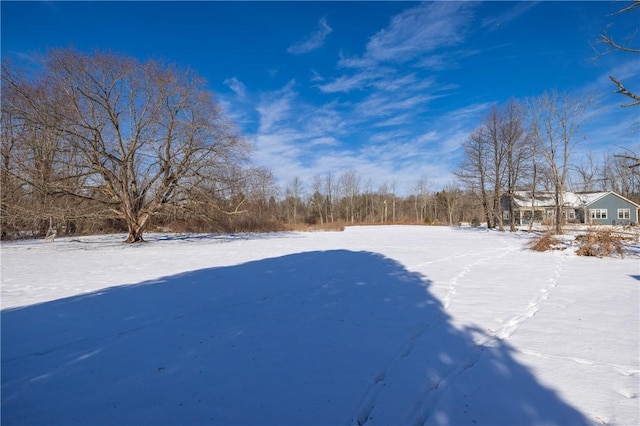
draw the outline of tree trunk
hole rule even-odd
[[[137,243],[146,242],[143,237],[143,233],[145,229],[148,222],[149,216],[148,214],[145,214],[137,220],[131,217],[127,217],[128,238],[124,241],[127,243]]]
[[[537,170],[536,157],[535,159],[536,153],[536,147],[537,142],[534,142],[533,149],[533,166],[532,164],[533,170],[532,183],[531,200],[532,198],[531,207],[531,216],[528,228],[528,232],[531,233],[533,226],[533,222],[535,218],[535,199],[536,195],[537,175]]]
[[[555,194],[555,205],[556,203],[555,210],[555,235],[563,235],[563,219],[562,215],[563,209],[563,200],[562,193],[564,190],[561,186],[560,188],[556,187]]]
[[[514,212],[514,195],[512,191],[511,190],[508,196],[509,204],[509,212],[510,228],[510,232],[516,232],[517,230],[515,223]]]
[[[494,217],[498,217],[497,218],[498,231],[504,231],[504,224],[502,212],[502,206],[500,202],[499,192],[499,188],[497,186],[494,191],[493,198],[494,196],[493,203],[493,213]]]
[[[129,230],[128,237],[125,241],[125,243],[138,243],[147,242],[143,239],[142,232],[143,231],[137,231],[136,229],[132,229],[130,228]]]

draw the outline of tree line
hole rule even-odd
[[[355,170],[315,176],[306,182],[296,177],[280,189],[271,171],[250,164],[251,147],[226,116],[203,80],[192,71],[157,61],[143,61],[107,52],[83,53],[67,49],[49,51],[36,71],[5,62],[2,66],[1,143],[1,215],[2,239],[43,236],[52,230],[67,235],[112,232],[127,232],[127,242],[141,242],[146,229],[203,232],[275,231],[300,224],[412,223],[445,224],[485,221],[489,227],[503,227],[499,198],[522,188],[553,191],[560,207],[562,194],[569,184],[584,190],[614,190],[637,202],[640,186],[636,169],[628,167],[634,156],[623,153],[607,158],[601,167],[593,158],[577,167],[569,160],[591,101],[553,92],[523,103],[514,100],[494,107],[482,123],[463,144],[464,160],[456,171],[457,178],[444,188],[434,188],[425,176],[417,180],[408,195],[397,196],[397,180],[376,185]]]
[[[157,61],[141,62],[132,58],[107,52],[83,53],[70,49],[50,50],[42,59],[37,70],[21,68],[5,61],[2,65],[1,143],[1,214],[2,238],[41,237],[51,231],[67,235],[125,231],[129,242],[143,242],[143,233],[150,227],[198,232],[272,230],[299,223],[405,221],[415,213],[416,220],[423,221],[426,216],[425,190],[414,201],[398,199],[390,188],[376,194],[369,187],[364,194],[356,171],[347,171],[337,180],[331,175],[313,180],[313,195],[306,200],[299,179],[281,193],[271,171],[253,166],[250,161],[251,148],[226,116],[202,79],[192,71]],[[433,206],[433,217],[437,217],[438,208]],[[390,203],[381,211],[381,201]]]

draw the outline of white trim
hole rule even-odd
[[[631,209],[629,208],[618,208],[617,211],[617,219],[620,220],[630,220],[631,216]],[[626,212],[626,216],[625,214]]]
[[[604,208],[599,208],[595,209],[589,209],[589,215],[590,219],[605,220],[609,219],[608,218],[608,209]]]

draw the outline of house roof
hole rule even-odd
[[[570,207],[583,207],[593,203],[603,197],[612,192],[595,192],[587,193],[565,192],[563,199],[565,206]]]
[[[535,200],[532,200],[532,196],[531,191],[516,191],[514,194],[514,200],[519,207],[529,207],[533,205],[535,208],[555,207],[555,197],[553,192],[546,192],[544,191],[536,192]],[[609,194],[613,194],[627,201],[632,202],[614,192],[595,192],[581,193],[566,191],[563,196],[563,207],[578,208],[588,206],[601,198]]]

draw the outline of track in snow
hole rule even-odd
[[[464,373],[475,366],[485,352],[487,346],[494,346],[497,340],[507,340],[528,320],[535,316],[544,302],[549,298],[553,288],[557,287],[563,272],[567,256],[561,256],[556,263],[551,276],[544,287],[540,289],[522,312],[515,314],[499,329],[479,341],[474,343],[469,354],[446,371],[442,376],[434,378],[423,386],[424,392],[407,402],[407,409],[398,420],[398,424],[406,424],[417,426],[425,424],[433,414],[439,402],[449,387]],[[400,365],[412,352],[418,341],[424,336],[428,325],[410,335],[384,368],[372,375],[372,382],[365,392],[351,419],[351,424],[355,426],[363,426],[370,422],[371,416],[394,373]],[[454,277],[449,280],[447,292],[443,300],[443,309],[449,310],[460,282],[477,267],[505,257],[519,248],[508,243],[507,247],[498,250],[496,254],[478,259],[465,265]],[[454,256],[422,263],[418,265],[414,265],[411,269],[429,264],[455,259],[462,256]],[[638,395],[630,395],[631,399]],[[637,373],[633,370],[631,374]]]
[[[500,339],[507,339],[513,335],[525,322],[536,315],[540,309],[541,304],[549,298],[552,289],[558,286],[558,283],[564,269],[564,266],[567,260],[567,256],[561,256],[554,268],[552,276],[548,280],[548,284],[539,291],[538,295],[531,301],[523,312],[512,317],[498,330],[493,334]]]

